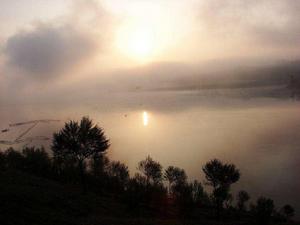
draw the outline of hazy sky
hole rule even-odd
[[[271,63],[280,60],[295,60],[299,58],[300,51],[300,0],[294,0],[221,0],[79,0],[21,0],[17,1],[1,0],[0,8],[0,89],[6,95],[12,91],[24,93],[29,96],[39,90],[46,92],[48,87],[50,92],[94,80],[112,83],[118,83],[119,76],[123,74],[129,74],[128,69],[137,68],[147,68],[159,64],[165,64],[171,67],[180,65],[184,68],[189,67],[196,67],[212,60],[217,60],[224,64],[237,65],[241,62]],[[175,73],[177,69],[173,70],[169,68],[170,73]],[[145,72],[141,69],[140,73]]]

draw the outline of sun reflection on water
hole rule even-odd
[[[148,113],[145,111],[143,113],[143,125],[146,126],[148,125],[149,121]]]

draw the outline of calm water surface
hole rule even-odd
[[[245,189],[255,198],[261,195],[273,198],[277,206],[287,203],[294,205],[300,211],[300,181],[299,177],[300,169],[300,104],[296,101],[258,98],[254,99],[216,96],[210,93],[201,94],[193,92],[155,92],[151,93],[119,93],[81,101],[56,102],[51,104],[39,103],[8,104],[1,107],[0,112],[1,119],[0,124],[1,129],[7,128],[9,123],[41,119],[57,119],[61,122],[43,123],[38,124],[27,136],[44,135],[51,138],[53,132],[62,127],[64,122],[70,119],[78,119],[82,116],[87,115],[105,129],[107,136],[111,139],[112,145],[108,153],[110,158],[125,162],[134,174],[137,163],[148,155],[161,162],[163,166],[174,165],[184,168],[191,179],[198,178],[201,182],[204,178],[201,168],[204,163],[211,159],[216,158],[236,164],[242,174],[240,182],[234,186],[234,190]],[[26,125],[12,128],[8,133],[1,133],[0,140],[12,140],[31,125]],[[43,145],[49,150],[50,141],[34,141],[28,145]],[[0,149],[4,149],[8,146],[2,145]]]

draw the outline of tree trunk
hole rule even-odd
[[[82,192],[84,194],[86,194],[87,190],[86,179],[85,180],[84,166],[84,162],[83,160],[79,160],[80,180],[81,178]]]

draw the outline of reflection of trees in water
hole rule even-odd
[[[22,122],[17,123],[9,124],[9,128],[8,128],[1,130],[1,133],[6,133],[10,131],[12,129],[10,128],[28,125],[32,125],[24,131],[19,134],[15,139],[11,141],[7,140],[0,140],[0,144],[9,145],[13,145],[23,143],[27,143],[26,145],[32,142],[32,141],[39,140],[45,141],[51,139],[45,136],[37,136],[25,137],[28,133],[40,123],[46,123],[55,122],[59,122],[59,120],[53,120],[48,119],[44,120],[37,120]]]

